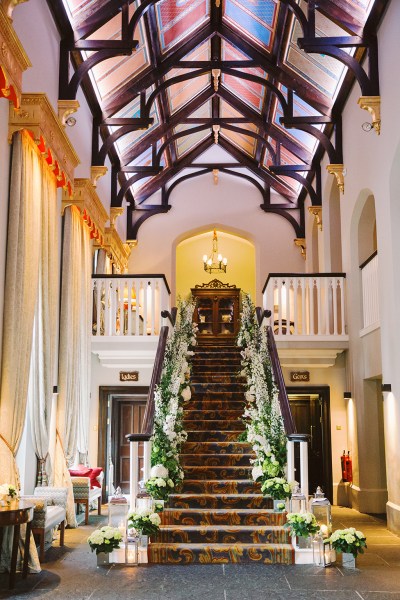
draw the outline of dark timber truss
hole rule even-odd
[[[322,204],[319,161],[325,151],[334,165],[343,164],[341,111],[353,81],[358,83],[362,96],[379,97],[378,63],[376,29],[388,1],[376,0],[368,17],[364,19],[356,3],[339,0],[310,0],[298,4],[296,0],[278,0],[272,45],[268,52],[249,37],[240,34],[223,16],[222,7],[225,0],[210,0],[210,17],[179,43],[164,51],[161,45],[156,7],[161,0],[142,0],[134,11],[132,0],[104,0],[76,22],[68,18],[62,0],[47,0],[61,31],[59,97],[64,100],[75,100],[79,85],[83,87],[93,114],[92,165],[103,165],[108,156],[112,165],[111,206],[118,207],[126,199],[128,207],[128,239],[136,239],[140,225],[152,215],[169,211],[172,191],[183,181],[217,171],[250,181],[260,191],[262,211],[280,214],[291,223],[296,237],[304,237],[304,198],[308,194],[314,207]],[[303,53],[330,56],[349,68],[335,101],[290,67],[283,59],[295,20],[303,34],[296,41]],[[89,74],[93,68],[110,58],[133,55],[139,45],[138,32],[140,23],[146,36],[149,55],[149,66],[98,101]],[[189,85],[204,75],[209,75],[209,85],[172,113],[167,95],[172,86]],[[245,86],[255,84],[265,89],[261,110],[257,111],[231,90],[227,82],[233,79]],[[233,163],[199,163],[194,161],[216,142],[233,157]],[[120,39],[94,39],[94,34],[112,19],[120,19]],[[316,25],[319,15],[341,28],[347,35],[332,37],[319,35]],[[253,157],[231,141],[230,134],[242,135],[255,141]],[[177,145],[184,137],[204,133],[202,139],[180,157]],[[121,153],[117,143],[134,132],[148,129],[148,133]],[[301,143],[299,136],[290,135],[292,129],[314,136],[318,143],[313,152]],[[296,97],[307,103],[316,114],[296,117],[293,103]],[[209,60],[191,60],[187,57],[204,42],[209,44]],[[114,116],[138,98],[140,112],[129,118]],[[229,60],[223,58],[223,43],[238,50],[243,59]],[[211,106],[209,117],[192,117],[206,102]],[[151,164],[131,164],[145,152],[151,152]],[[162,191],[160,204],[148,204],[147,200],[158,190]],[[232,109],[234,117],[222,116],[222,103]],[[271,199],[271,188],[284,199],[278,204]],[[157,104],[159,120],[155,127],[152,112]],[[277,104],[281,115],[279,122],[273,117]],[[142,179],[146,180],[134,193],[131,188]],[[282,158],[288,153],[296,159],[289,163]],[[296,181],[301,187],[288,185],[287,177]],[[267,76],[255,74],[256,69],[263,71]]]

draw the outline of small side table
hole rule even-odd
[[[24,557],[23,562],[22,577],[26,579],[28,572],[29,548],[31,532],[31,523],[33,518],[34,508],[34,504],[30,502],[22,500],[13,500],[8,506],[0,507],[0,558],[2,549],[3,535],[3,528],[9,526],[13,527],[13,536],[11,560],[9,578],[9,589],[14,589],[18,550],[20,538],[20,526],[26,523],[26,531],[24,549]]]

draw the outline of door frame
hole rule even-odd
[[[148,386],[99,386],[99,404],[98,427],[98,453],[97,466],[103,468],[104,478],[104,482],[102,496],[102,503],[107,502],[108,488],[109,484],[107,458],[109,450],[108,445],[108,426],[111,426],[111,435],[113,435],[112,423],[108,424],[108,403],[113,401],[113,397],[132,396],[147,396],[149,388]]]
[[[319,395],[322,399],[322,432],[323,462],[323,466],[326,476],[327,489],[323,491],[332,504],[333,500],[332,457],[331,432],[330,398],[330,387],[327,385],[314,385],[309,386],[286,386],[287,395]]]

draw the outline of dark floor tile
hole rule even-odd
[[[296,591],[292,590],[272,591],[268,590],[264,595],[261,591],[243,594],[242,590],[239,589],[235,592],[231,592],[227,591],[226,596],[226,600],[360,600],[360,598],[356,592],[329,591],[325,590],[306,590]]]

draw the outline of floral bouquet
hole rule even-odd
[[[304,513],[287,513],[287,521],[284,526],[285,528],[289,529],[290,535],[298,537],[307,537],[318,532],[319,530],[319,526],[314,515],[311,513],[308,512]]]
[[[144,508],[136,512],[132,512],[128,514],[128,528],[134,528],[140,535],[152,535],[158,532],[161,521],[160,516],[155,512],[150,509]]]
[[[289,483],[285,479],[281,477],[274,477],[264,481],[261,488],[263,494],[271,496],[275,500],[290,498],[291,496],[291,487]]]
[[[118,548],[122,539],[122,535],[121,531],[117,528],[112,527],[108,526],[105,526],[100,529],[95,531],[91,534],[87,540],[90,546],[91,550],[96,552],[96,556],[100,553],[109,553]]]
[[[5,506],[6,504],[10,504],[11,500],[18,497],[18,493],[17,490],[14,485],[13,485],[7,483],[0,485],[0,506]]]
[[[358,553],[363,554],[364,550],[362,549],[367,547],[366,542],[366,538],[364,534],[354,528],[348,528],[341,530],[336,530],[327,541],[331,541],[332,548],[338,552],[347,553],[351,553],[355,558]]]
[[[150,474],[150,479],[146,481],[145,486],[147,490],[152,497],[157,500],[167,500],[170,492],[173,487],[174,489],[174,482],[168,477],[169,473],[167,468],[160,464],[152,467]]]

